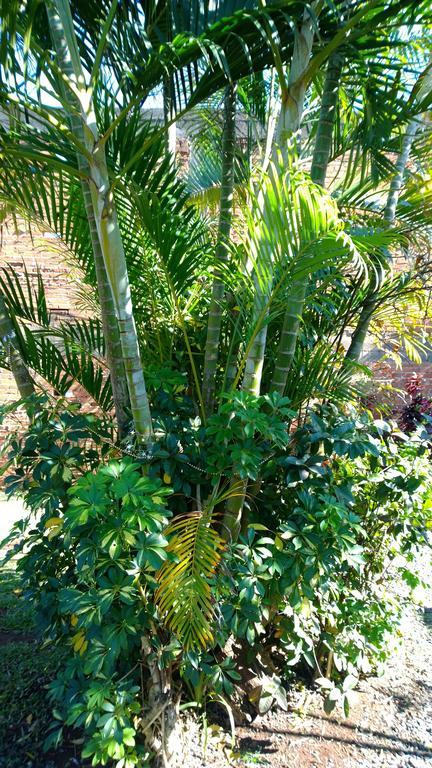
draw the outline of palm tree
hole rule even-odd
[[[222,147],[222,159],[219,220],[215,257],[216,261],[226,265],[228,257],[228,243],[230,235],[233,207],[235,140],[236,92],[235,86],[227,86],[224,101],[224,125]],[[222,318],[222,303],[224,291],[224,283],[216,273],[213,283],[212,295],[209,312],[203,374],[203,393],[206,412],[211,413],[213,404]]]
[[[63,239],[82,269],[87,286],[97,288],[102,322],[72,323],[53,330],[29,287],[24,295],[10,269],[1,279],[9,316],[13,312],[25,343],[20,345],[25,363],[63,391],[74,377],[108,411],[114,398],[117,412],[128,407],[115,388],[114,360],[119,360],[118,377],[127,387],[136,433],[144,443],[152,440],[152,422],[143,371],[167,365],[183,372],[202,422],[219,402],[213,383],[216,369],[231,392],[241,388],[254,397],[267,390],[287,391],[299,413],[309,398],[344,400],[354,393],[341,363],[337,341],[348,320],[356,317],[368,267],[399,233],[378,231],[368,209],[359,220],[358,232],[345,208],[356,196],[344,188],[339,207],[322,183],[336,143],[333,119],[341,109],[338,93],[344,88],[345,69],[337,86],[342,57],[356,48],[368,62],[389,42],[380,30],[390,14],[412,12],[413,2],[365,2],[346,20],[342,2],[335,18],[333,3],[323,6],[319,18],[321,36],[312,38],[313,19],[295,2],[250,8],[225,17],[226,4],[217,4],[208,17],[197,12],[192,33],[182,33],[177,19],[176,36],[158,28],[152,3],[147,17],[133,4],[103,6],[102,26],[93,3],[72,5],[58,0],[48,7],[56,59],[41,54],[45,30],[38,14],[6,17],[6,50],[16,78],[4,77],[0,97],[6,106],[17,97],[17,82],[23,80],[22,101],[37,125],[20,124],[20,132],[1,131],[5,160],[0,176],[0,197],[35,222],[45,221]],[[147,93],[169,81],[175,116],[188,113],[224,89],[226,110],[223,158],[223,178],[215,248],[209,223],[196,206],[165,148],[166,124],[159,128],[144,121],[141,106]],[[271,163],[253,170],[245,204],[232,209],[234,105],[241,110],[242,78],[267,68],[274,67],[283,98]],[[232,484],[199,468],[203,479],[189,492],[195,508],[205,507],[204,524],[194,523],[191,545],[208,530],[213,537],[213,509],[228,502],[227,526],[235,537],[240,526],[248,480],[238,483],[238,472],[230,465],[223,473],[232,476]],[[328,60],[316,140],[312,181],[302,165],[306,142],[287,140],[301,125],[303,99],[310,105]],[[344,139],[358,153],[362,147],[358,115],[347,111]],[[37,97],[36,55],[46,77],[43,86],[62,108]],[[188,573],[189,596],[196,576],[204,575],[191,559]],[[240,241],[228,244],[232,217],[238,225]],[[15,32],[22,47],[20,57],[12,50]],[[112,386],[103,374],[104,357],[108,360]],[[73,24],[88,31],[84,39],[75,33]],[[179,607],[171,592],[171,618]],[[199,614],[195,632],[187,642],[199,639]],[[203,487],[212,501],[201,504]],[[209,625],[203,608],[201,628]],[[283,67],[291,62],[288,79]]]
[[[186,10],[172,9],[167,15],[169,30],[164,32],[165,44],[160,48],[160,33],[164,24],[155,6],[150,4],[143,19],[134,4],[120,10],[115,4],[106,7],[106,16],[101,26],[95,20],[95,7],[90,3],[86,11],[80,3],[76,8],[66,0],[45,3],[52,40],[57,56],[57,62],[41,55],[46,43],[46,28],[44,24],[44,8],[29,2],[22,12],[16,13],[7,8],[2,10],[4,34],[2,99],[6,106],[14,100],[17,77],[23,77],[24,87],[21,99],[23,107],[45,124],[54,125],[65,149],[65,144],[76,153],[78,168],[65,164],[63,156],[56,156],[58,148],[46,142],[42,157],[33,149],[27,156],[46,160],[51,156],[52,166],[71,173],[81,181],[96,273],[115,408],[121,432],[124,431],[125,411],[129,401],[137,437],[144,442],[151,441],[152,425],[133,310],[123,237],[119,227],[116,194],[107,161],[106,149],[114,130],[122,126],[147,93],[160,83],[169,81],[173,89],[173,111],[188,108],[220,87],[224,79],[265,67],[271,56],[273,42],[266,28],[280,28],[285,48],[282,56],[288,57],[293,38],[291,26],[286,23],[287,11],[279,8],[257,9],[229,17],[220,23],[226,11],[224,2],[201,15],[201,4],[195,4],[193,13],[196,37],[182,36],[181,22]],[[103,134],[99,130],[96,100],[105,73],[119,83],[115,108],[117,112]],[[58,110],[47,107],[43,99],[35,98],[32,89],[39,77],[31,75],[32,57],[40,59],[47,80],[49,95],[59,102],[70,123],[66,127],[58,117]],[[135,166],[147,148],[142,147],[128,159],[121,171],[123,175]],[[88,34],[84,41],[76,37],[73,23],[85,26]],[[125,82],[123,75],[124,61],[129,61],[133,76]],[[124,11],[130,14],[132,25],[124,25]],[[201,399],[198,378],[195,374],[196,395]],[[135,33],[139,28],[143,33],[141,37]],[[258,23],[262,16],[265,28]]]
[[[386,203],[383,214],[383,220],[386,226],[391,227],[395,221],[398,202],[412,146],[417,132],[421,124],[421,114],[416,114],[408,123],[404,133],[401,138],[401,148],[395,164],[394,172],[392,176]],[[361,356],[371,320],[379,302],[380,280],[377,285],[372,285],[365,298],[364,304],[360,313],[357,324],[352,334],[351,341],[345,357],[349,360],[358,361]],[[418,105],[417,109],[421,109],[426,100],[427,105],[432,90],[431,65],[429,64],[421,75],[418,82],[413,88],[414,104],[414,114],[416,110],[416,101]]]
[[[100,141],[91,89],[87,83],[73,26],[73,21],[68,1],[56,0],[53,5],[47,4],[47,10],[53,42],[57,53],[59,67],[69,90],[74,94],[75,105],[70,98],[66,103],[71,103],[71,131],[76,143],[79,155],[84,157],[86,165],[83,169],[88,175],[84,182],[86,186],[84,193],[88,203],[89,224],[92,235],[92,241],[96,246],[95,264],[100,276],[99,284],[103,291],[102,301],[110,290],[116,313],[122,355],[135,431],[139,442],[149,443],[152,437],[152,424],[132,306],[128,273],[118,221],[115,203],[108,172],[104,147]],[[111,338],[108,334],[111,363],[115,363],[117,359],[113,354]],[[102,252],[104,268],[108,286],[103,277],[102,265],[96,261]],[[105,326],[110,335],[111,328],[106,317]],[[116,386],[118,369],[114,367],[114,381]],[[117,408],[122,411],[125,406],[118,403]]]

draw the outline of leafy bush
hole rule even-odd
[[[94,419],[67,411],[40,409],[40,402],[25,437],[11,441],[8,459],[18,458],[19,464],[5,480],[7,493],[20,493],[35,514],[26,521],[26,534],[14,551],[21,554],[17,564],[26,588],[26,596],[37,604],[39,620],[48,637],[73,652],[50,689],[56,721],[46,741],[46,749],[56,745],[61,741],[63,724],[86,729],[86,741],[83,757],[92,757],[95,765],[114,758],[120,768],[128,768],[142,761],[144,750],[135,745],[135,717],[141,710],[141,636],[145,633],[151,636],[155,610],[152,596],[156,583],[153,575],[166,558],[166,540],[161,533],[168,521],[164,501],[171,492],[159,479],[144,476],[141,466],[128,458],[100,463],[100,455],[93,443],[89,445],[89,425],[93,436]]]
[[[338,703],[348,712],[351,693],[361,675],[381,667],[391,650],[400,615],[401,601],[390,588],[396,575],[413,589],[421,582],[412,562],[417,548],[427,543],[427,530],[432,527],[431,502],[428,497],[431,475],[427,442],[415,435],[409,440],[395,425],[352,414],[346,415],[329,407],[310,413],[305,423],[290,435],[291,453],[276,453],[263,470],[265,482],[251,511],[255,519],[228,554],[214,590],[220,602],[219,653],[210,668],[208,657],[194,662],[189,679],[196,682],[195,695],[205,687],[205,671],[209,688],[217,678],[219,692],[232,693],[234,678],[223,674],[224,648],[234,638],[243,667],[254,670],[267,685],[261,687],[258,706],[261,712],[276,699],[268,680],[278,689],[279,676],[286,677],[289,667],[304,673],[307,668],[326,693],[326,708],[329,712]]]
[[[85,731],[84,755],[96,765],[112,760],[118,768],[146,765],[152,752],[168,751],[180,698],[184,693],[200,706],[208,697],[265,711],[275,704],[286,707],[286,684],[293,670],[318,682],[326,696],[326,710],[340,704],[348,713],[351,693],[360,676],[378,668],[386,659],[398,622],[400,606],[389,585],[397,573],[411,589],[421,582],[411,563],[417,547],[427,542],[427,531],[432,525],[432,502],[427,498],[431,477],[428,444],[416,433],[409,438],[394,425],[329,406],[312,408],[295,427],[287,398],[237,395],[228,399],[204,429],[199,423],[183,390],[159,391],[159,434],[150,458],[115,457],[107,425],[82,414],[37,404],[26,436],[10,439],[7,491],[22,494],[33,514],[18,528],[26,534],[16,551],[27,595],[38,607],[39,620],[48,639],[72,652],[50,690],[56,718],[45,746],[58,745],[65,725]],[[255,481],[255,498],[249,498],[249,519],[239,539],[226,546],[219,568],[220,539],[213,526],[213,508],[230,495],[226,478],[234,476]],[[190,629],[191,614],[205,609],[208,623],[193,623],[206,648],[195,647]],[[191,540],[199,545],[198,558],[184,557],[179,544]],[[168,520],[174,514],[193,508],[202,493],[204,512]],[[165,743],[157,723],[164,718]],[[203,630],[212,620],[212,632]]]

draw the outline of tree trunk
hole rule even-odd
[[[107,168],[104,147],[99,140],[96,119],[91,94],[86,84],[81,62],[68,0],[53,0],[52,7],[47,3],[53,35],[60,45],[59,64],[67,79],[74,82],[80,109],[78,117],[80,124],[79,133],[75,136],[84,143],[87,154],[86,160],[88,164],[90,194],[94,218],[108,283],[110,287],[117,318],[121,348],[136,436],[141,442],[148,443],[152,437],[151,415],[145,385],[133,312],[127,268],[114,200]]]
[[[18,339],[16,335],[14,327],[9,315],[3,296],[0,293],[0,339],[1,343],[5,348],[9,363],[10,369],[13,375],[21,398],[25,399],[31,396],[35,391],[33,380],[25,363],[22,356]]]
[[[118,326],[112,293],[107,277],[94,214],[89,184],[90,171],[87,159],[77,152],[77,160],[79,169],[87,177],[81,180],[81,186],[91,239],[99,300],[100,300],[102,326],[106,348],[106,356],[110,377],[119,438],[125,435],[127,420],[127,409],[129,405],[129,399]],[[61,70],[71,79],[74,74],[71,61],[67,54],[66,42],[60,28],[55,22],[55,16],[51,7],[47,5],[47,11],[50,27],[51,36]],[[76,113],[79,108],[79,103],[68,90],[64,88],[65,99],[71,104],[70,123],[72,132],[83,142],[84,137],[81,123]]]
[[[386,207],[384,213],[384,221],[389,225],[393,225],[395,218],[397,205],[402,187],[405,170],[408,162],[414,138],[419,126],[419,118],[413,118],[408,124],[402,143],[401,151],[396,162],[395,167],[396,171],[391,181]]]
[[[176,160],[176,148],[177,136],[176,123],[171,123],[174,117],[173,100],[172,95],[173,85],[171,77],[165,77],[163,84],[163,107],[165,131],[164,137],[165,139],[165,151],[171,155],[174,163]]]
[[[392,179],[383,218],[387,226],[391,226],[394,222],[397,205],[402,187],[405,169],[408,161],[413,141],[419,125],[419,119],[413,118],[408,125],[402,143],[401,151],[395,165],[395,173]],[[360,361],[371,320],[378,303],[378,292],[380,287],[379,285],[368,292],[355,329],[352,335],[350,345],[345,356],[347,360],[356,361]]]
[[[343,62],[343,55],[337,50],[329,59],[324,87],[311,169],[311,177],[314,182],[324,187],[327,168],[330,159],[339,83]],[[288,308],[285,313],[276,358],[275,367],[270,389],[283,395],[286,387],[289,372],[293,362],[309,278],[307,273],[303,279],[294,281],[287,299]]]
[[[224,125],[222,147],[222,165],[220,209],[216,251],[216,268],[213,283],[209,314],[205,351],[203,381],[203,395],[205,410],[209,416],[213,410],[215,383],[222,318],[222,304],[224,293],[224,286],[217,264],[226,264],[228,256],[228,245],[231,229],[233,206],[235,141],[236,87],[231,85],[226,88],[224,106]]]
[[[101,309],[101,318],[106,348],[106,357],[109,370],[118,431],[118,435],[120,439],[125,436],[128,418],[127,409],[130,405],[127,382],[125,373],[119,329],[112,293],[108,280],[97,230],[88,182],[83,180],[81,184],[85,203],[85,208],[90,230],[93,252],[98,293]],[[78,155],[79,168],[88,175],[88,165],[82,156]]]
[[[295,35],[292,60],[289,73],[288,88],[282,92],[282,101],[280,114],[275,137],[274,157],[275,161],[279,152],[284,162],[287,161],[289,141],[293,134],[300,130],[304,106],[304,101],[307,84],[304,77],[310,58],[313,43],[314,31],[310,16],[307,11],[301,27]]]
[[[296,36],[288,91],[282,104],[281,115],[278,128],[278,138],[287,152],[287,138],[300,129],[303,110],[306,85],[304,75],[309,62],[313,40],[313,28],[309,19],[303,23],[301,30]],[[286,384],[288,372],[295,349],[308,281],[308,275],[300,280],[294,281],[287,297],[288,308],[284,316],[280,340],[276,357],[275,369],[270,391],[277,391],[283,394]]]
[[[300,127],[304,104],[304,98],[307,85],[303,77],[309,62],[313,40],[313,27],[308,13],[296,34],[287,88],[282,90],[281,110],[276,128],[272,156],[276,169],[281,160],[286,163],[288,156],[289,139]],[[270,276],[265,290],[255,281],[256,287],[252,320],[259,323],[260,327],[250,349],[246,362],[241,389],[257,396],[260,394],[266,347],[268,324],[268,303],[272,287],[272,274],[271,255],[264,246],[258,257],[265,272]],[[242,484],[238,477],[234,477],[231,484],[233,495],[227,503],[223,523],[223,534],[225,538],[235,540],[238,536],[241,526],[241,519],[247,488],[247,480]]]
[[[336,113],[336,107],[338,100],[340,78],[344,61],[344,56],[340,51],[336,50],[330,57],[328,63],[322,97],[319,120],[318,124],[311,167],[311,175],[312,181],[325,188],[326,173],[331,153],[334,125]]]

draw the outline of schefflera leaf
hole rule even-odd
[[[210,582],[221,559],[225,543],[212,525],[211,515],[206,510],[177,517],[164,532],[169,541],[167,551],[171,556],[166,560],[157,574],[158,587],[155,597],[162,620],[168,629],[173,632],[187,651],[197,647],[208,647],[213,641],[212,620],[214,616],[214,609]]]

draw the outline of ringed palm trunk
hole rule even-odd
[[[84,180],[81,185],[83,193],[86,213],[90,229],[98,293],[101,309],[101,318],[106,348],[106,357],[109,370],[119,438],[125,436],[128,417],[126,412],[130,404],[118,323],[111,289],[108,280],[96,225],[89,186]],[[88,174],[88,164],[78,155],[79,169]]]
[[[0,293],[0,342],[5,348],[9,363],[10,369],[12,373],[21,398],[25,399],[31,396],[35,391],[33,380],[27,367],[24,362],[21,352],[19,342],[12,322],[9,315],[3,296]]]
[[[399,155],[395,166],[396,171],[392,179],[383,218],[386,225],[390,226],[394,223],[397,205],[402,187],[405,169],[408,161],[413,141],[419,125],[419,119],[413,118],[408,125],[402,143],[401,151]],[[352,335],[350,345],[346,354],[346,360],[359,361],[361,357],[372,317],[377,306],[379,297],[378,293],[380,285],[369,291],[362,309],[355,329]]]
[[[288,140],[300,127],[307,84],[304,77],[311,53],[313,40],[313,28],[309,15],[296,34],[287,88],[282,90],[281,108],[276,129],[272,153],[272,160],[277,165],[281,160],[286,162],[288,155]],[[242,389],[257,396],[260,394],[267,339],[268,303],[272,288],[272,272],[271,257],[264,245],[258,259],[262,262],[263,272],[268,275],[268,280],[264,282],[265,288],[255,280],[255,295],[253,311],[253,324],[259,322],[259,329],[252,344],[246,361],[242,384]],[[242,513],[247,491],[247,481],[243,481],[234,476],[230,486],[233,494],[227,503],[223,521],[223,534],[225,538],[235,540],[238,536],[242,521]]]
[[[228,256],[228,245],[232,223],[234,176],[235,135],[236,89],[235,85],[229,85],[225,90],[224,111],[224,125],[222,147],[222,164],[220,209],[216,249],[215,253],[217,265],[226,264]],[[203,395],[205,411],[209,415],[213,410],[215,385],[222,318],[222,304],[224,293],[224,284],[221,278],[220,271],[216,266],[209,312],[205,350],[203,381]]]
[[[323,92],[318,126],[311,168],[311,177],[314,182],[324,187],[327,169],[330,158],[340,78],[344,59],[342,52],[336,51],[329,58]],[[309,278],[307,273],[303,279],[294,281],[287,299],[288,307],[284,316],[276,358],[275,367],[270,389],[283,395],[286,387],[289,372],[293,362]]]
[[[166,152],[171,154],[174,163],[176,159],[176,148],[177,134],[176,123],[171,123],[174,117],[173,100],[173,84],[172,77],[165,77],[163,84],[163,107],[165,130],[165,148]]]
[[[75,34],[68,0],[52,0],[51,4],[47,2],[51,26],[56,40],[61,42],[61,52],[59,64],[67,80],[74,83],[80,110],[77,116],[79,127],[75,136],[84,145],[86,152],[84,158],[88,164],[90,199],[106,276],[112,295],[118,326],[121,349],[135,431],[139,440],[145,443],[150,442],[152,437],[151,415],[146,390],[133,312],[127,266],[117,216],[115,204],[107,167],[104,147],[99,138],[91,93],[86,85]]]
[[[80,181],[91,239],[95,268],[96,279],[101,311],[101,318],[106,348],[106,357],[109,371],[119,438],[125,435],[127,420],[127,409],[129,405],[129,397],[117,320],[112,293],[107,277],[94,214],[89,183],[90,172],[87,160],[81,154],[77,153],[77,159],[79,170],[86,176]],[[64,73],[73,78],[74,73],[71,60],[67,53],[66,41],[56,20],[55,14],[51,6],[47,6],[47,11],[50,27],[50,32],[59,63]],[[78,101],[64,88],[64,98],[70,105],[70,123],[72,131],[82,142],[84,139],[83,131],[77,112],[79,105]]]
[[[313,28],[309,18],[303,22],[301,29],[296,33],[292,60],[287,88],[282,90],[281,108],[275,134],[272,156],[272,160],[276,164],[287,161],[288,153],[288,141],[300,128],[304,105],[304,100],[307,84],[304,78],[311,54],[313,39]],[[246,363],[243,381],[243,388],[256,396],[260,393],[266,346],[267,334],[267,316],[266,316],[251,348]],[[256,292],[254,314],[255,318],[259,317],[267,304],[271,290],[269,283],[267,291],[260,290],[257,285]],[[264,259],[269,257],[263,254]],[[270,274],[270,265],[267,265]]]
[[[340,78],[344,61],[344,54],[337,49],[329,58],[322,96],[319,120],[317,130],[311,166],[311,175],[312,181],[325,188],[326,175],[331,153],[334,127],[339,91]]]

